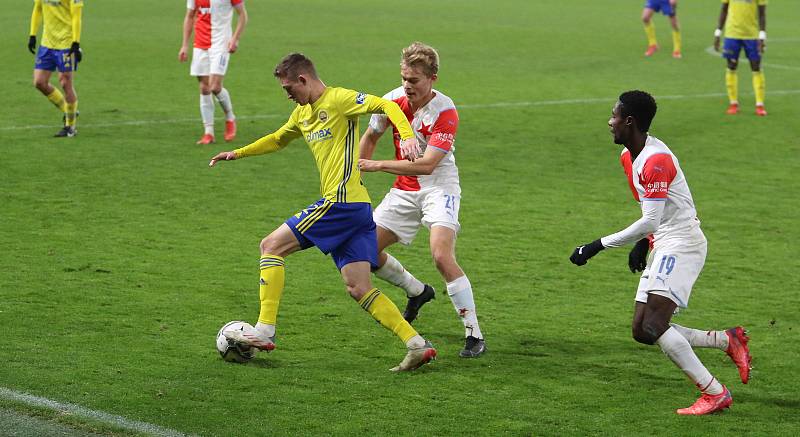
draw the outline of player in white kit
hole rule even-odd
[[[670,323],[672,316],[680,308],[686,308],[694,283],[703,267],[706,255],[707,241],[700,227],[690,190],[676,157],[662,141],[647,133],[656,111],[656,104],[651,95],[642,91],[629,91],[622,94],[612,111],[612,116],[608,122],[616,144],[625,145],[620,158],[635,199],[641,204],[642,217],[625,229],[576,248],[569,259],[580,267],[601,250],[636,243],[629,256],[629,267],[632,272],[642,271],[635,299],[632,333],[635,340],[646,345],[658,344],[662,350],[696,385],[703,394],[691,407],[676,410],[680,415],[703,415],[728,408],[732,403],[732,397],[728,389],[717,381],[699,360],[691,347],[709,347],[725,350],[736,365],[743,383],[749,380],[751,360],[746,333],[741,326],[722,331],[701,331]],[[652,247],[652,253],[647,257],[648,247]]]
[[[448,294],[465,328],[465,346],[459,355],[465,358],[479,357],[486,349],[484,339],[478,323],[471,283],[457,262],[455,256],[455,240],[460,227],[458,220],[461,194],[459,178],[454,156],[454,141],[458,125],[458,116],[453,100],[431,87],[438,78],[439,54],[430,46],[416,42],[403,50],[401,65],[402,86],[386,94],[383,98],[397,102],[410,122],[422,151],[401,149],[399,132],[394,128],[395,160],[378,161],[370,160],[378,140],[391,124],[384,115],[373,115],[368,128],[360,140],[361,156],[359,163],[362,172],[382,171],[398,175],[392,188],[374,212],[374,219],[377,225],[379,255],[376,276],[404,289],[409,299],[403,317],[410,323],[415,319],[421,306],[435,297],[434,288],[418,280],[384,249],[394,243],[410,244],[422,224],[430,229],[430,248],[435,265],[446,281]]]
[[[230,54],[237,50],[240,38],[248,20],[243,0],[187,0],[187,8],[183,28],[183,40],[179,55],[179,62],[186,62],[189,41],[193,27],[195,34],[190,74],[198,78],[200,91],[200,111],[205,133],[196,144],[209,144],[215,142],[214,129],[214,105],[212,93],[216,98],[225,113],[226,123],[224,137],[225,141],[232,141],[236,135],[236,123],[229,92],[223,86],[223,80],[227,70]],[[231,31],[233,11],[237,11],[238,19],[235,31]]]

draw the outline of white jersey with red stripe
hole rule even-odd
[[[416,138],[423,153],[429,147],[433,147],[446,155],[439,163],[430,175],[410,176],[398,175],[392,187],[407,191],[417,191],[427,187],[459,184],[459,177],[454,155],[454,141],[458,126],[458,113],[452,100],[447,96],[433,89],[435,96],[423,107],[413,112],[402,87],[398,87],[382,97],[397,103],[406,115],[415,133]],[[369,125],[372,129],[378,132],[384,132],[391,123],[384,114],[374,114],[371,119]],[[402,159],[400,153],[400,134],[393,125],[393,133],[396,159]]]
[[[191,10],[197,10],[194,30],[195,32],[194,47],[206,50],[212,48],[222,48],[226,49],[232,36],[232,19],[234,6],[241,4],[244,0],[187,0],[187,8]]]
[[[625,147],[621,154],[620,161],[627,176],[630,187],[634,197],[638,201],[664,201],[665,205],[660,224],[654,234],[654,244],[663,239],[684,238],[695,238],[699,229],[699,222],[691,193],[676,156],[672,152],[663,142],[652,136],[648,136],[644,148],[632,163],[630,153]]]

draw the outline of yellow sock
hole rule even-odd
[[[76,123],[76,119],[77,107],[78,103],[77,100],[73,103],[65,103],[66,111],[65,109],[66,121],[66,126],[74,127]]]
[[[66,113],[67,109],[66,106],[66,102],[62,93],[58,89],[54,88],[52,92],[46,96],[48,100],[52,103],[62,112]]]
[[[284,287],[285,277],[284,258],[272,255],[262,255],[260,262],[260,284],[259,288],[260,306],[260,311],[258,322],[266,324],[275,325],[276,323],[278,308]]]
[[[359,301],[359,305],[367,311],[382,325],[396,334],[405,344],[410,339],[419,334],[414,329],[402,316],[396,305],[375,287],[363,296]]]
[[[752,82],[755,94],[756,105],[763,106],[765,98],[765,77],[763,71],[759,71],[757,72],[753,72],[752,77]]]
[[[673,52],[681,52],[681,34],[679,30],[673,30],[672,32],[673,46]]]
[[[726,69],[725,81],[730,104],[738,103],[738,78],[736,70]]]
[[[655,26],[652,20],[650,22],[644,25],[645,31],[647,38],[648,42],[648,46],[652,46],[657,45],[657,42],[655,30]]]

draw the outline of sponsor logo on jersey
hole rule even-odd
[[[365,100],[367,95],[364,93],[358,93],[356,97],[355,102],[357,104],[363,104]]]
[[[319,121],[324,123],[325,122],[327,121],[328,117],[327,111],[321,110],[318,114]]]
[[[306,135],[306,142],[310,144],[316,142],[325,140],[330,138],[333,136],[330,128],[326,128],[313,132]]]

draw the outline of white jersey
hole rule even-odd
[[[234,6],[241,4],[244,0],[187,0],[187,8],[191,10],[197,10],[197,14],[195,24],[195,30],[194,47],[200,49],[207,50],[212,48],[217,49],[227,49],[229,43],[232,36],[232,19]]]
[[[412,113],[410,105],[402,87],[398,87],[382,97],[397,103],[404,112],[412,127],[419,145],[423,152],[429,147],[433,147],[446,154],[430,175],[408,176],[398,176],[394,184],[394,188],[409,191],[418,191],[424,188],[429,187],[459,184],[459,177],[454,155],[454,142],[458,124],[458,114],[452,99],[433,89],[435,96],[423,107]],[[369,124],[372,130],[383,133],[391,123],[384,114],[373,114]],[[396,159],[402,159],[399,149],[400,139],[399,131],[393,126]]]
[[[661,201],[666,202],[659,226],[653,235],[655,245],[661,240],[704,238],[699,229],[699,222],[691,193],[676,156],[671,151],[663,142],[652,136],[648,136],[644,148],[632,163],[630,153],[625,147],[621,154],[620,160],[628,179],[629,184],[635,199],[640,202],[645,201]]]

